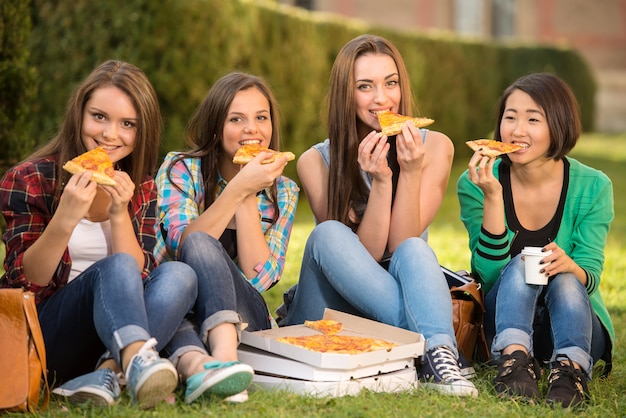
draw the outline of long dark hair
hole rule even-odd
[[[270,149],[280,149],[280,137],[278,113],[276,100],[265,81],[257,76],[239,72],[233,72],[219,79],[208,92],[204,100],[197,109],[187,125],[185,139],[190,151],[181,153],[171,161],[167,171],[168,178],[175,187],[182,192],[181,188],[172,180],[171,171],[174,165],[185,158],[201,158],[201,170],[204,182],[205,198],[205,208],[209,207],[214,201],[217,196],[213,192],[218,182],[219,170],[219,162],[223,152],[222,146],[224,126],[229,109],[236,95],[239,91],[256,88],[265,96],[269,103],[272,128],[272,134],[270,142]],[[276,200],[276,188],[275,182],[271,192],[277,215],[278,211]]]
[[[390,56],[395,62],[399,76],[399,83],[401,91],[400,113],[407,115],[413,113],[412,104],[412,94],[407,71],[401,55],[394,45],[384,38],[372,35],[362,35],[350,41],[341,49],[336,58],[331,71],[329,90],[326,99],[328,113],[327,119],[330,143],[330,153],[328,209],[328,219],[337,220],[355,229],[360,220],[354,222],[349,218],[350,209],[367,202],[369,190],[362,177],[357,159],[360,140],[358,129],[360,123],[357,117],[354,94],[355,88],[354,66],[356,59],[365,54],[384,54]],[[399,169],[396,158],[392,155],[395,150],[390,150],[389,165],[396,176]]]

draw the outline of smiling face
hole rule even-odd
[[[400,87],[398,69],[392,57],[385,54],[372,54],[368,53],[357,58],[354,65],[355,89],[354,93],[357,119],[369,129],[381,130],[376,113],[387,109],[398,113],[402,95]]]
[[[237,92],[229,108],[224,125],[223,136],[223,147],[226,155],[231,160],[237,150],[244,144],[260,144],[269,148],[273,132],[270,109],[270,104],[268,100],[259,89],[253,87]]]
[[[90,98],[86,103],[83,112],[81,137],[86,149],[91,150],[99,146],[105,150],[113,163],[118,161],[131,154],[134,148],[136,138],[138,119],[137,113],[128,95],[118,88],[113,86],[108,86],[94,90]]]
[[[532,159],[536,159],[545,157],[551,144],[549,127],[545,113],[541,107],[526,93],[520,90],[514,90],[507,98],[500,126],[500,135],[503,142],[521,144],[524,149],[508,154],[511,161],[515,162],[521,159],[527,160]]]

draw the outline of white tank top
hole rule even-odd
[[[109,220],[101,222],[92,222],[86,219],[82,219],[74,229],[69,241],[68,248],[72,262],[68,283],[80,274],[95,262],[111,254],[111,228]]]

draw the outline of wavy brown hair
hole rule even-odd
[[[65,116],[58,132],[52,140],[29,156],[29,160],[45,157],[53,157],[56,162],[57,189],[56,193],[57,199],[70,175],[62,169],[63,163],[87,151],[81,136],[85,104],[97,89],[114,85],[127,95],[134,107],[137,114],[137,129],[133,152],[117,163],[118,168],[128,173],[135,185],[135,194],[139,192],[140,186],[146,177],[154,175],[159,154],[162,124],[159,102],[154,88],[143,71],[130,63],[114,60],[109,60],[96,67],[82,83],[73,91],[66,105]]]
[[[328,209],[328,218],[337,220],[355,229],[359,222],[354,222],[349,219],[349,209],[368,201],[369,190],[362,177],[357,159],[359,144],[361,140],[358,133],[361,122],[357,119],[354,94],[356,87],[354,71],[355,61],[364,54],[384,54],[390,56],[396,64],[401,92],[400,113],[406,115],[413,114],[411,88],[406,67],[401,55],[394,45],[383,37],[367,34],[358,37],[348,42],[339,52],[334,62],[331,72],[329,89],[326,97],[327,111],[327,120],[330,143],[330,155]],[[397,163],[396,159],[390,158],[390,166]]]

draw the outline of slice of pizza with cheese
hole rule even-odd
[[[233,158],[233,163],[243,165],[247,164],[261,152],[268,152],[272,154],[270,157],[262,161],[262,164],[268,164],[274,162],[279,156],[287,156],[287,161],[291,161],[295,159],[295,155],[289,151],[283,152],[277,151],[266,147],[260,144],[244,144],[238,149]]]
[[[403,116],[388,110],[386,111],[378,112],[377,115],[381,128],[383,134],[387,136],[391,136],[399,134],[403,125],[409,120],[418,128],[426,127],[434,123],[433,119],[422,117],[415,117]]]
[[[309,328],[314,329],[326,335],[334,335],[339,333],[343,328],[343,324],[337,321],[328,319],[324,319],[320,320],[313,321],[305,320],[304,325]]]
[[[307,336],[289,336],[276,338],[277,341],[296,346],[312,351],[324,353],[349,354],[353,355],[382,350],[389,351],[398,344],[384,340],[357,336],[329,335],[309,335]]]
[[[522,145],[502,142],[491,139],[476,139],[478,140],[466,141],[466,144],[474,151],[480,152],[484,156],[490,157],[492,158],[504,154],[517,151],[524,148]]]
[[[114,170],[113,165],[106,151],[102,147],[97,147],[80,155],[65,163],[62,168],[72,174],[88,171],[92,171],[92,180],[99,184],[106,185],[115,185],[117,184],[114,178]]]

